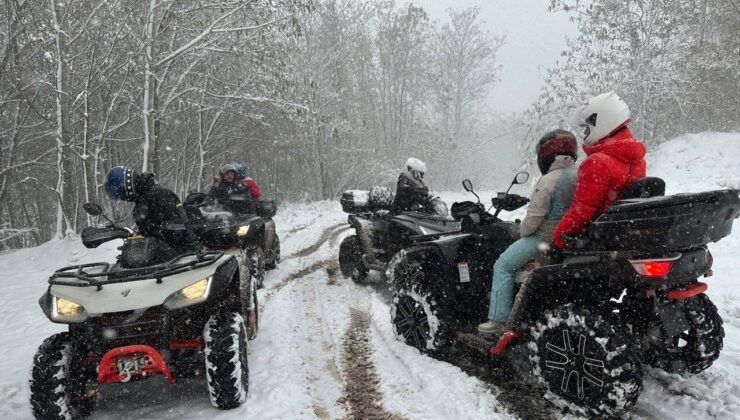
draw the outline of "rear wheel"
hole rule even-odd
[[[645,355],[646,363],[653,367],[659,368],[672,373],[699,373],[709,368],[719,356],[723,346],[724,331],[723,322],[715,306],[705,294],[701,294],[685,301],[684,313],[689,325],[689,329],[676,336],[668,343],[650,348]]]
[[[271,257],[269,263],[266,264],[265,267],[268,270],[272,270],[276,268],[280,262],[281,258],[281,252],[279,236],[275,235],[273,246],[271,252]]]
[[[69,334],[65,332],[53,335],[46,339],[39,348],[33,359],[30,382],[30,402],[34,416],[39,419],[56,419],[83,418],[89,416],[93,411],[95,400],[87,391],[88,385],[95,383],[89,370],[82,366],[79,356],[73,349]]]
[[[357,283],[363,282],[369,272],[362,262],[362,248],[359,239],[355,234],[351,236],[347,237],[340,243],[339,260],[340,270],[343,276],[352,278]]]
[[[642,373],[639,361],[628,333],[605,316],[598,313],[575,309],[569,304],[547,312],[531,329],[534,373],[537,378],[547,389],[546,397],[559,407],[566,407],[591,417],[616,417],[629,410],[636,401],[642,388]]]
[[[451,333],[442,316],[438,300],[434,295],[430,287],[424,281],[425,277],[422,268],[417,265],[411,265],[404,262],[400,262],[394,266],[394,279],[397,285],[391,307],[391,320],[395,334],[398,339],[416,348],[423,353],[435,353],[446,349],[451,343]]]
[[[241,315],[236,312],[222,312],[211,316],[204,328],[205,354],[206,375],[211,403],[219,409],[232,409],[240,406],[246,400],[249,382],[249,375],[247,353],[247,333],[245,324]]]
[[[264,252],[261,247],[255,246],[247,249],[247,256],[250,261],[250,268],[252,277],[255,281],[257,288],[262,288],[264,280],[265,274],[265,261]]]

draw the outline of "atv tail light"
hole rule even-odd
[[[672,268],[673,262],[680,258],[680,255],[674,257],[661,259],[637,260],[630,260],[630,262],[638,274],[650,278],[661,278],[667,276]]]

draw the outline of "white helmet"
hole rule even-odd
[[[418,159],[414,158],[409,158],[406,162],[406,171],[412,178],[420,181],[423,177],[426,172],[426,167],[425,163]]]
[[[576,111],[574,119],[574,125],[576,125],[584,143],[588,145],[593,145],[602,139],[608,136],[631,121],[630,112],[626,103],[615,92],[610,92],[593,97]]]

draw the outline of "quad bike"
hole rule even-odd
[[[740,214],[740,190],[724,190],[663,196],[664,181],[648,177],[629,186],[618,201],[596,219],[581,237],[568,238],[569,246],[560,257],[535,268],[517,288],[507,332],[499,336],[478,334],[476,325],[487,318],[492,266],[499,254],[518,237],[519,223],[498,220],[498,212],[519,207],[525,201],[505,193],[492,200],[497,214],[488,214],[480,202],[454,203],[451,215],[462,222],[462,233],[437,237],[399,252],[389,265],[387,276],[395,294],[391,312],[396,337],[423,352],[438,355],[457,343],[490,356],[492,363],[510,368],[535,380],[545,390],[545,396],[559,406],[593,417],[616,417],[631,409],[641,392],[645,365],[660,368],[669,372],[694,374],[704,371],[718,358],[723,345],[724,331],[718,310],[704,293],[709,286],[698,278],[712,276],[712,256],[706,245],[729,236],[734,219]],[[463,184],[472,193],[472,185],[466,180]]]
[[[83,245],[92,249],[109,240],[124,239],[116,264],[101,262],[60,268],[50,277],[48,289],[38,302],[50,322],[68,324],[68,331],[52,335],[43,342],[34,357],[30,378],[30,400],[34,416],[40,419],[62,419],[86,417],[91,413],[98,397],[100,385],[144,379],[156,374],[163,375],[172,385],[182,378],[206,376],[211,403],[219,409],[232,409],[245,403],[249,382],[247,352],[247,339],[256,335],[258,323],[256,286],[250,274],[248,260],[240,248],[191,252],[178,251],[158,237],[137,235],[130,229],[115,227],[112,222],[106,227],[87,227],[82,232]],[[84,207],[91,215],[103,215],[99,205],[88,203]]]
[[[276,206],[274,201],[264,200],[253,201],[243,194],[234,194],[228,198],[232,202],[223,204],[208,199],[206,193],[190,193],[186,198],[184,203],[189,221],[196,235],[203,245],[211,249],[222,250],[235,247],[243,249],[250,261],[250,267],[258,288],[262,288],[266,270],[271,270],[276,268],[280,261],[280,243],[273,218],[276,213]]]
[[[384,273],[388,262],[399,250],[411,246],[415,241],[422,240],[430,235],[447,232],[456,232],[460,230],[460,223],[450,218],[445,203],[437,197],[429,199],[419,211],[413,211],[396,213],[392,212],[393,194],[385,187],[375,187],[369,191],[351,190],[344,192],[340,201],[345,212],[349,213],[348,222],[355,230],[356,234],[346,237],[340,245],[339,256],[340,270],[344,276],[351,277],[356,283],[362,283],[372,269]]]

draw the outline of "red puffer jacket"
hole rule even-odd
[[[251,195],[253,199],[259,199],[261,196],[261,191],[258,185],[251,177],[246,177],[242,182],[244,186],[248,187]]]
[[[583,148],[588,157],[583,162],[579,168],[573,201],[569,209],[559,223],[554,233],[553,244],[556,248],[562,249],[566,247],[561,235],[575,235],[581,233],[587,224],[619,198],[622,191],[626,185],[635,180],[644,178],[646,174],[646,163],[644,159],[646,149],[643,143],[635,139],[629,129],[625,127],[610,137],[605,138],[592,146],[584,145]]]

